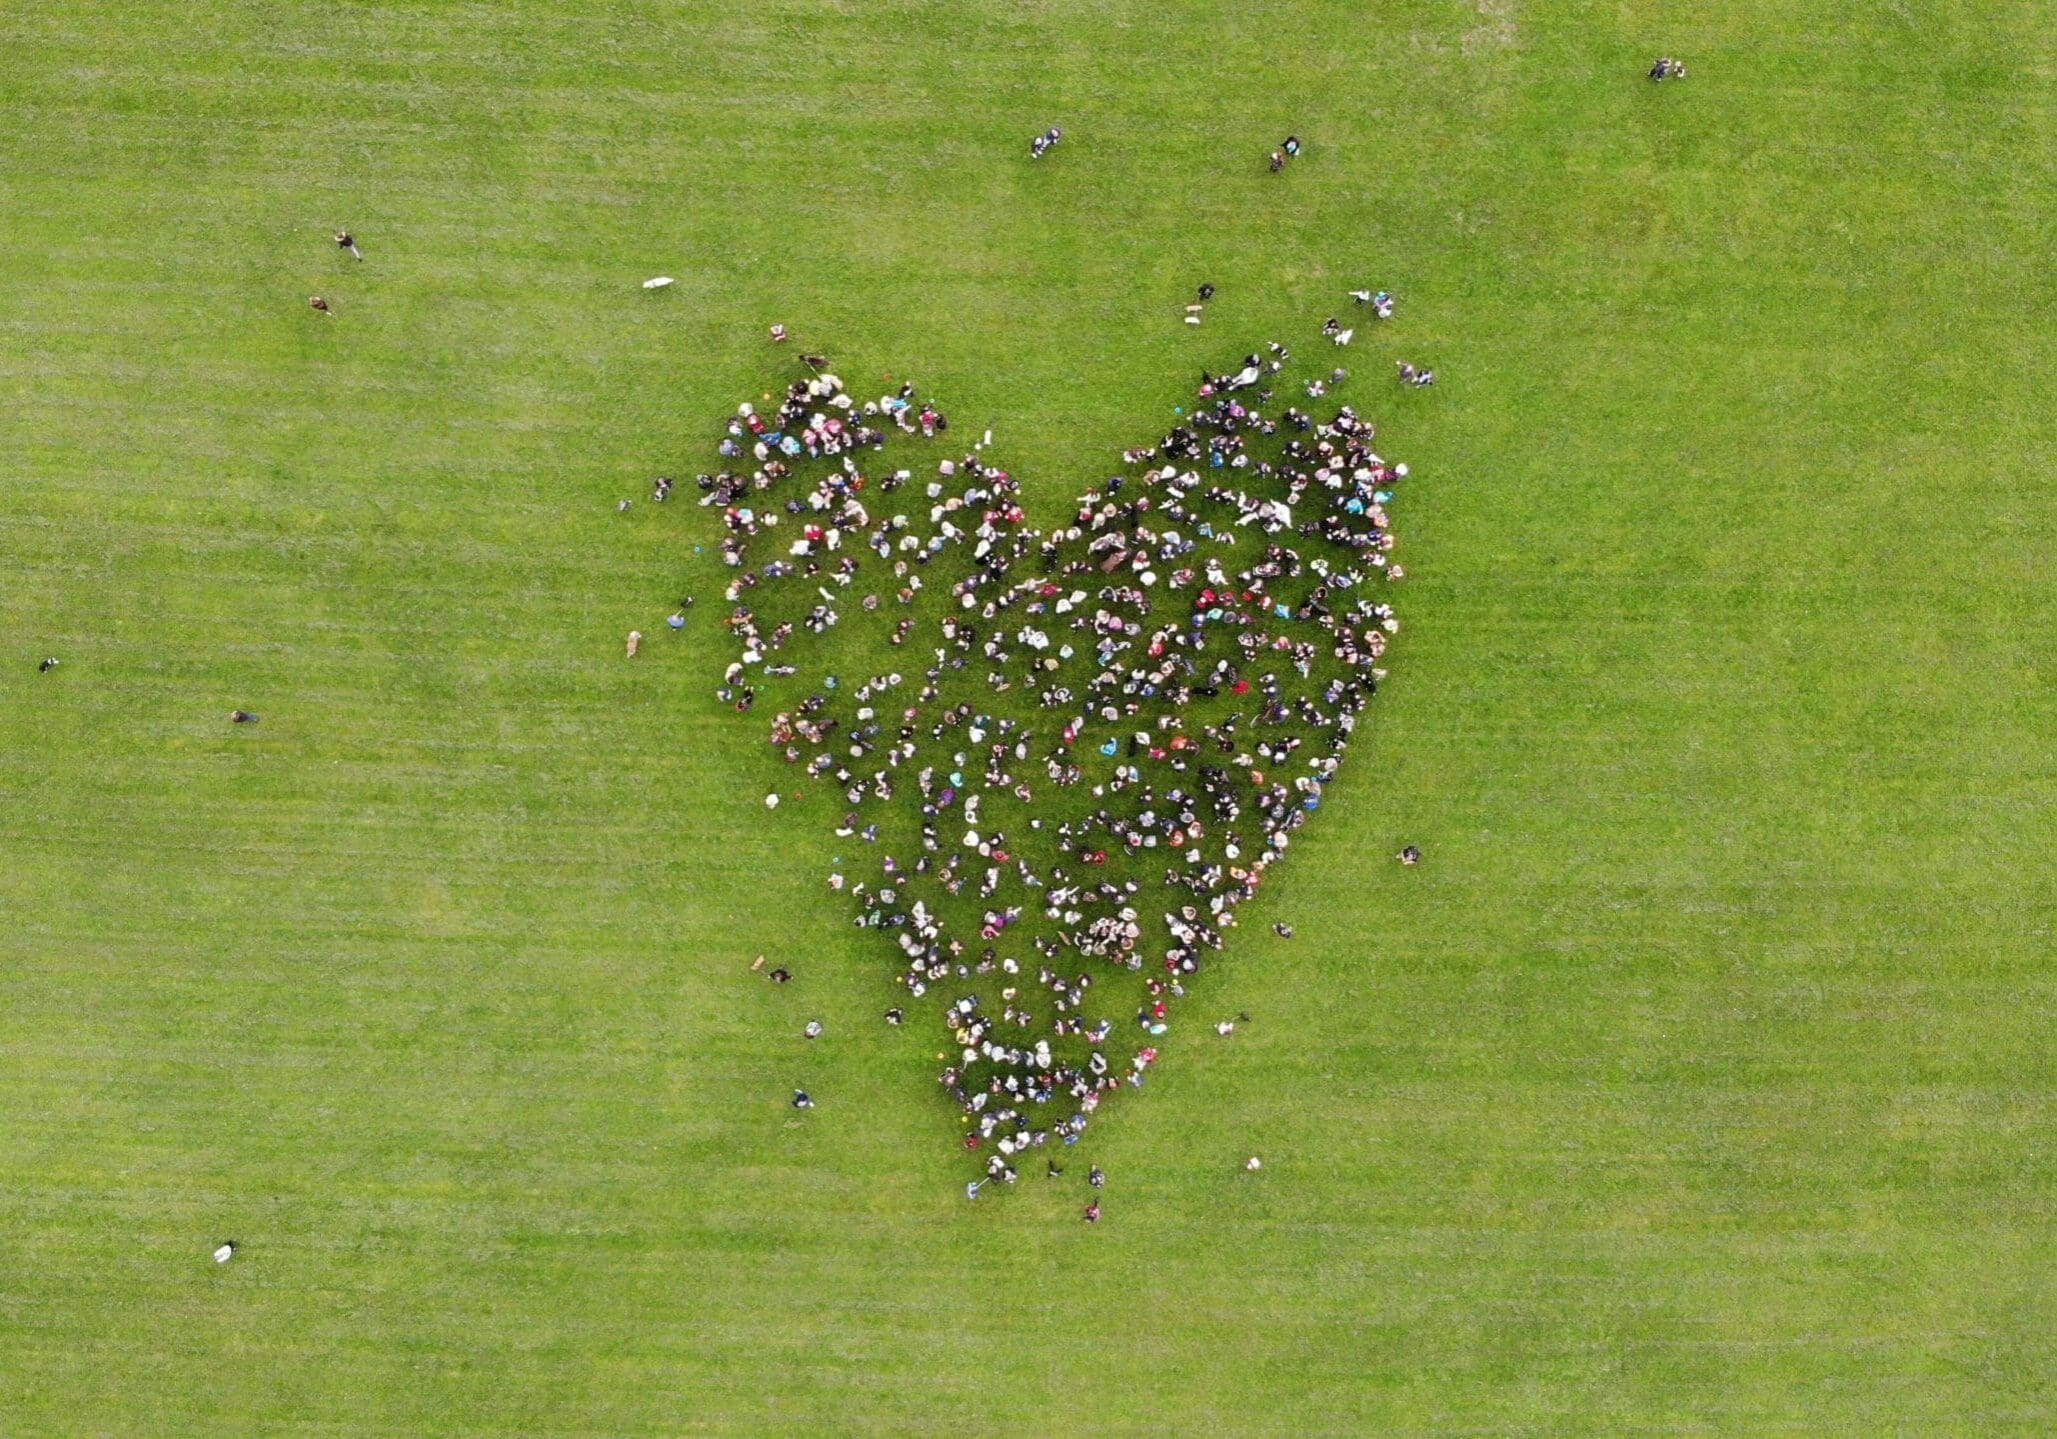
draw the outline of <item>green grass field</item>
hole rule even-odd
[[[2057,607],[2057,11],[2045,0],[1685,7],[1420,0],[1276,5],[768,3],[751,6],[29,3],[0,25],[0,1432],[38,1434],[2047,1432],[2057,1425],[2056,721],[2050,624]],[[1359,401],[1416,475],[1400,508],[1406,628],[1345,778],[1185,1012],[1252,1012],[1232,1044],[1184,1024],[1146,1092],[1112,1107],[1076,1155],[1108,1167],[1105,1223],[1079,1225],[1080,1186],[1034,1184],[967,1206],[926,1025],[884,1030],[894,958],[819,881],[835,842],[817,813],[761,808],[776,763],[709,691],[725,657],[706,512],[644,503],[651,474],[699,469],[721,415],[787,376],[764,327],[782,320],[853,380],[915,376],[1017,471],[1041,519],[1166,425],[1197,374],[1276,334],[1301,344],[1364,283],[1397,290],[1401,313],[1350,352]],[[1389,384],[1398,356],[1437,366],[1432,391]],[[1274,179],[1263,154],[1291,129],[1309,152]],[[1197,332],[1177,312],[1201,279],[1221,288]],[[683,639],[660,624],[683,589],[704,597]],[[780,991],[746,973],[761,950],[799,973]],[[1657,53],[1690,60],[1681,85],[1642,78]],[[1055,122],[1066,143],[1031,167],[1026,137]]]

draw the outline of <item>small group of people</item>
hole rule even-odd
[[[1678,79],[1686,77],[1686,68],[1684,62],[1668,57],[1660,57],[1654,61],[1648,73],[1649,79],[1656,83],[1668,79]]]
[[[346,229],[334,232],[334,240],[338,248],[348,253],[355,259],[361,262],[364,258],[351,232]],[[329,301],[320,294],[309,296],[309,306],[312,311],[328,318],[334,318],[334,312]]]
[[[1060,127],[1052,126],[1048,130],[1033,137],[1030,143],[1030,159],[1040,159],[1061,141],[1062,133]]]
[[[1281,172],[1289,162],[1301,153],[1301,143],[1297,135],[1290,135],[1269,154],[1269,171],[1274,174]]]
[[[1383,289],[1375,291],[1367,288],[1348,291],[1349,295],[1356,304],[1372,304],[1376,319],[1383,321],[1392,319],[1395,303],[1393,295]]]

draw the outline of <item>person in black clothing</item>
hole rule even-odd
[[[239,724],[255,723],[259,719],[256,714],[238,709],[231,711],[230,719],[232,723]]]

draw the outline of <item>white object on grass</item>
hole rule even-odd
[[[234,1242],[223,1242],[213,1252],[213,1259],[218,1264],[226,1263],[235,1254],[236,1248]]]
[[[675,283],[674,278],[667,276],[658,276],[645,280],[642,284],[642,288],[649,290],[659,289],[670,286]]]

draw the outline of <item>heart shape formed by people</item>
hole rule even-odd
[[[1181,1000],[1335,779],[1397,620],[1380,592],[1402,576],[1386,509],[1405,470],[1373,451],[1374,426],[1344,405],[1318,418],[1281,393],[1288,354],[1276,342],[1232,374],[1204,377],[1196,402],[1159,441],[1122,454],[1120,472],[1082,494],[1069,524],[1046,533],[1027,525],[1015,477],[989,461],[985,439],[966,446],[911,386],[860,403],[816,356],[774,410],[741,405],[719,446],[725,468],[698,481],[723,521],[729,630],[740,648],[718,691],[739,712],[771,708],[770,741],[783,760],[842,793],[836,830],[866,862],[828,877],[858,903],[857,923],[898,949],[907,997],[936,1011],[948,1037],[941,1074],[985,1178],[1011,1182],[1026,1150],[1076,1141],[1107,1096],[1143,1083]],[[1343,372],[1294,387],[1316,402]]]

